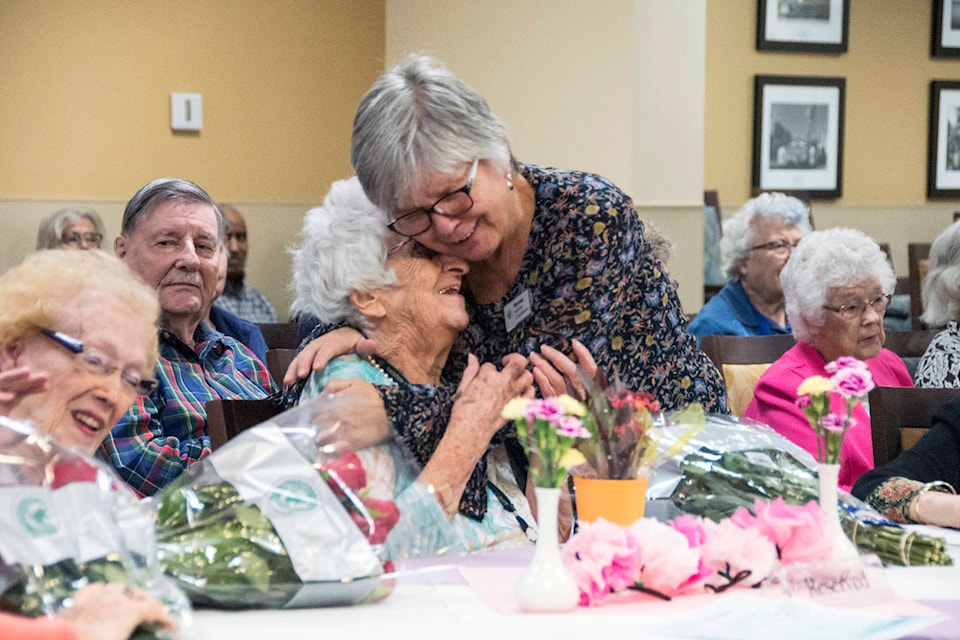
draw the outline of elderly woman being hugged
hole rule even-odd
[[[765,423],[813,455],[817,453],[815,435],[804,412],[796,403],[798,386],[809,376],[828,376],[825,365],[844,356],[864,361],[877,386],[913,386],[908,370],[898,355],[882,348],[885,339],[883,316],[897,280],[886,257],[876,242],[857,230],[836,228],[811,233],[802,239],[780,274],[788,313],[797,343],[779,359],[760,377],[752,400],[743,416]],[[866,409],[859,404],[853,412],[855,423],[846,434],[840,456],[839,486],[847,491],[859,477],[874,466],[870,419]]]
[[[533,377],[524,358],[515,354],[504,359],[502,369],[452,350],[456,339],[469,320],[461,291],[469,263],[457,256],[437,253],[382,226],[383,213],[367,200],[357,178],[335,182],[321,206],[306,214],[301,245],[294,253],[295,312],[308,312],[324,322],[347,324],[375,342],[377,353],[364,357],[353,354],[339,356],[309,378],[300,399],[345,386],[374,388],[381,398],[381,410],[417,463],[419,475],[397,499],[402,515],[400,527],[409,524],[407,553],[427,555],[446,549],[465,551],[509,543],[528,543],[526,528],[536,525],[526,493],[527,461],[500,411],[510,399],[533,393]],[[408,402],[393,402],[395,395],[403,393]],[[373,467],[390,461],[374,457]]]

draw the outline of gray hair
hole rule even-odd
[[[741,268],[748,258],[755,243],[754,233],[751,223],[755,217],[760,216],[783,221],[784,223],[796,225],[804,235],[810,232],[809,207],[797,198],[778,192],[770,192],[761,194],[745,203],[735,214],[723,222],[723,232],[720,242],[723,270],[729,280],[739,279]]]
[[[885,294],[893,294],[896,284],[896,276],[886,256],[875,241],[858,230],[846,228],[833,228],[825,230],[811,232],[802,239],[780,273],[780,280],[784,293],[787,315],[797,340],[809,343],[823,323],[828,290],[838,287],[854,287],[877,277]]]
[[[924,310],[921,318],[929,327],[941,327],[952,321],[960,319],[960,222],[954,222],[936,237],[930,248],[928,271],[922,286],[922,298]]]
[[[121,234],[128,237],[135,231],[141,220],[151,213],[157,206],[169,201],[178,201],[191,204],[196,203],[209,205],[215,212],[218,230],[218,243],[222,245],[225,240],[225,222],[224,217],[218,206],[204,189],[192,182],[183,179],[167,178],[160,178],[142,186],[126,205],[122,218],[121,229]]]
[[[53,249],[62,246],[62,234],[65,228],[77,219],[86,218],[91,222],[102,238],[105,234],[104,226],[99,216],[93,209],[85,208],[66,208],[55,212],[41,221],[38,231],[36,246],[37,250]]]
[[[511,160],[506,125],[492,113],[487,103],[477,92],[454,76],[441,62],[429,56],[410,55],[401,64],[386,72],[377,80],[362,99],[355,115],[351,145],[351,161],[365,192],[372,202],[388,212],[395,211],[399,201],[406,197],[431,172],[443,175],[453,173],[459,164],[485,159],[493,160],[509,171]]]
[[[365,319],[357,312],[349,298],[352,291],[366,292],[394,285],[396,281],[394,272],[386,267],[388,243],[399,238],[385,227],[385,214],[368,200],[357,178],[335,181],[321,205],[306,212],[299,248],[291,249],[293,272],[291,288],[295,298],[290,310],[293,316],[308,312],[323,322],[332,324],[345,322],[359,329],[367,328]]]

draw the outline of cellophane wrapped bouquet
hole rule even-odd
[[[337,398],[323,394],[237,435],[221,448],[188,469],[154,497],[159,557],[165,572],[187,592],[195,604],[223,608],[295,608],[352,604],[381,600],[392,591],[395,563],[403,558],[397,556],[415,545],[390,545],[390,536],[401,517],[396,499],[416,478],[417,468],[395,440],[388,439],[371,446],[350,443],[349,407],[336,406]]]
[[[92,582],[118,582],[139,587],[161,600],[177,625],[177,632],[141,625],[130,637],[135,640],[190,638],[192,611],[185,593],[163,575],[156,560],[152,516],[110,467],[93,458],[62,447],[27,425],[0,416],[0,507],[7,516],[0,518],[0,606],[3,610],[31,617],[55,614],[73,605],[72,594]]]

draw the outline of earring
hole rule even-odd
[[[512,178],[512,172],[508,171],[506,175],[507,185],[509,190],[513,190],[514,186]]]

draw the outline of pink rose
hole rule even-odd
[[[640,567],[641,559],[636,540],[626,528],[601,518],[594,522],[582,526],[563,548],[562,557],[565,565],[572,573],[580,591],[580,605],[588,605],[614,591],[622,590],[634,584]]]
[[[753,526],[775,545],[779,551],[781,563],[787,564],[798,562],[812,562],[827,558],[832,550],[825,528],[825,522],[821,509],[816,501],[811,501],[802,506],[788,505],[780,497],[770,503],[756,499],[754,508],[756,515]]]
[[[833,389],[845,398],[862,397],[875,387],[870,372],[866,368],[845,368],[839,370],[833,374],[830,380]]]

